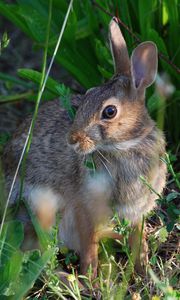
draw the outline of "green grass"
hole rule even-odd
[[[156,211],[151,213],[147,219],[147,233],[150,252],[150,261],[146,276],[142,277],[135,273],[132,258],[127,242],[129,230],[127,221],[120,222],[116,217],[117,227],[114,229],[124,235],[123,243],[105,240],[101,243],[99,253],[100,266],[98,278],[92,283],[90,270],[87,276],[78,276],[79,262],[77,255],[61,246],[58,250],[57,231],[56,225],[49,234],[44,232],[29,207],[27,207],[42,249],[22,252],[21,247],[24,237],[24,229],[21,222],[7,219],[6,210],[2,212],[4,218],[1,226],[0,245],[0,299],[64,299],[138,299],[138,295],[143,299],[165,299],[170,300],[179,299],[178,286],[178,267],[179,255],[177,251],[179,211],[177,207],[177,203],[180,196],[180,185],[177,158],[171,153],[178,153],[180,128],[178,115],[180,92],[177,88],[179,75],[174,68],[163,60],[160,60],[159,71],[169,73],[168,84],[175,86],[173,94],[168,98],[157,92],[154,87],[149,89],[147,95],[147,104],[150,112],[161,128],[164,126],[169,144],[169,150],[165,162],[170,173],[164,197],[157,195],[158,207]],[[43,0],[31,1],[18,0],[13,4],[6,4],[5,1],[0,1],[0,13],[21,29],[26,35],[30,37],[37,47],[45,49],[41,73],[36,70],[20,69],[18,73],[24,80],[1,73],[0,77],[3,82],[12,82],[18,86],[23,87],[25,96],[28,101],[35,101],[35,109],[27,142],[24,149],[25,157],[28,153],[40,102],[43,95],[48,95],[47,99],[53,99],[53,97],[61,97],[62,103],[73,119],[74,113],[69,104],[70,90],[49,76],[50,70],[47,66],[47,56],[52,57],[54,53],[56,62],[66,68],[81,85],[87,88],[100,84],[111,76],[113,71],[112,59],[107,48],[107,34],[110,17],[92,4],[91,1],[74,1],[73,8],[69,16],[66,29],[62,28],[68,6],[66,1],[47,1]],[[180,62],[180,50],[178,41],[179,17],[179,2],[174,0],[170,3],[169,1],[111,1],[96,1],[112,14],[117,10],[121,19],[140,40],[154,40],[159,50],[178,66]],[[134,46],[135,38],[124,29],[123,30],[130,52]],[[4,178],[0,167],[1,207],[6,204],[3,185]],[[0,98],[0,102],[9,103],[18,99],[20,95],[16,95],[12,90],[10,96]],[[5,52],[9,42],[6,33],[1,40],[1,53]],[[9,137],[3,134],[0,138],[1,147],[5,144]],[[66,283],[62,282],[62,270],[68,273]],[[59,51],[57,47],[61,40],[59,31],[64,34]],[[94,168],[91,159],[87,163],[87,167]],[[80,286],[79,280],[83,280],[84,287]],[[143,177],[144,184],[149,185]],[[26,83],[27,79],[33,83]],[[95,282],[98,288],[94,287]]]

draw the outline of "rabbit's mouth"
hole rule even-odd
[[[86,145],[86,148],[83,144],[83,147],[78,141],[76,144],[72,145],[71,146],[75,152],[81,155],[86,155],[91,153],[95,151],[96,150],[95,147],[87,147]]]
[[[94,142],[90,137],[85,134],[81,134],[83,133],[79,134],[75,134],[71,135],[68,139],[68,143],[70,147],[71,146],[76,153],[84,155],[89,154],[95,151],[96,149],[95,143]]]

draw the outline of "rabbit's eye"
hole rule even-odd
[[[105,119],[110,119],[115,117],[117,113],[117,109],[116,106],[112,105],[107,106],[103,111],[102,114],[102,118]]]

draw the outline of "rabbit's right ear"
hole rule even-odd
[[[152,42],[143,42],[135,48],[132,54],[131,59],[132,77],[134,85],[137,89],[144,89],[151,85],[154,81],[156,76],[158,63],[158,54],[156,45]]]
[[[130,75],[130,62],[128,53],[126,43],[120,30],[119,26],[115,17],[111,20],[109,27],[109,34],[111,50],[114,61],[115,69],[115,73],[121,75]]]

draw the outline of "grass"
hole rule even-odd
[[[165,103],[165,107],[154,105],[154,98],[158,103],[158,95],[153,89],[148,94],[148,106],[153,116],[160,117],[160,128],[165,124],[165,129],[170,125],[167,136],[173,135],[170,141],[171,150],[167,156],[165,162],[168,168],[169,176],[165,193],[163,197],[157,196],[158,208],[148,216],[146,229],[150,252],[150,261],[146,276],[142,277],[135,273],[131,254],[127,242],[129,230],[127,221],[120,222],[116,216],[116,230],[125,236],[122,243],[109,240],[103,240],[100,246],[99,255],[100,265],[99,274],[95,282],[91,281],[91,268],[87,276],[78,275],[79,267],[79,260],[75,253],[68,251],[63,245],[58,248],[57,234],[58,226],[54,227],[50,233],[44,232],[29,207],[27,207],[42,249],[22,252],[21,247],[24,237],[24,228],[20,221],[6,219],[8,204],[5,200],[3,184],[3,175],[0,171],[1,203],[5,203],[0,234],[0,299],[123,299],[150,299],[154,300],[165,299],[170,300],[179,299],[180,295],[178,291],[178,266],[179,262],[178,245],[178,230],[179,212],[177,205],[180,194],[180,184],[176,156],[171,154],[178,148],[178,138],[179,129],[178,118],[173,117],[173,112],[178,109],[179,91],[176,89],[172,96],[176,98],[172,104]],[[63,18],[68,7],[65,1],[46,1],[37,1],[36,4],[20,0],[12,6],[0,1],[1,13],[9,19],[35,41],[38,47],[43,47],[44,55],[41,73],[34,70],[19,70],[19,74],[25,79],[31,80],[34,84],[29,86],[27,82],[1,74],[1,79],[13,81],[25,88],[26,95],[29,100],[29,93],[37,94],[36,105],[31,125],[20,163],[30,147],[33,130],[39,106],[44,89],[50,93],[50,98],[61,96],[63,104],[73,119],[74,113],[69,105],[70,90],[50,77],[49,73],[54,59],[61,64],[86,88],[100,83],[111,75],[112,69],[112,62],[103,40],[104,33],[97,32],[98,20],[106,28],[110,18],[99,10],[95,18],[93,12],[94,7],[87,0],[81,5],[76,1],[69,17],[66,31],[62,25],[60,35],[58,35],[58,17],[63,25],[68,20]],[[121,8],[116,1],[108,1],[103,5],[106,10],[110,11],[116,7],[120,14],[121,19],[136,32],[140,32],[142,40],[149,38],[155,41],[161,51],[173,58],[174,63],[178,63],[179,50],[177,42],[178,6],[177,1],[173,1],[172,7],[167,1],[150,1],[146,2],[138,1],[121,2]],[[177,85],[177,74],[171,66],[161,61],[161,68],[170,74],[173,85]],[[9,41],[6,33],[1,40],[1,52],[6,51]],[[126,39],[130,48],[134,41],[132,36],[125,32]],[[10,102],[19,98],[13,94],[1,101]],[[94,169],[93,162],[90,157],[86,163],[89,168]],[[47,58],[48,52],[52,58],[49,68],[47,68]],[[63,32],[64,36],[61,46],[62,51],[57,51]],[[5,145],[7,137],[2,135],[1,144]],[[156,26],[162,26],[160,36]],[[149,16],[149,10],[152,16],[148,20],[144,16]],[[85,45],[88,49],[87,53],[83,52]],[[165,30],[168,26],[169,36]],[[97,52],[100,48],[102,56]],[[37,93],[37,83],[40,87]],[[86,61],[91,62],[87,67]],[[140,178],[148,185],[144,178]],[[69,274],[62,274],[63,270]],[[95,287],[94,283],[98,284],[98,288]],[[101,5],[101,1],[95,1]]]

